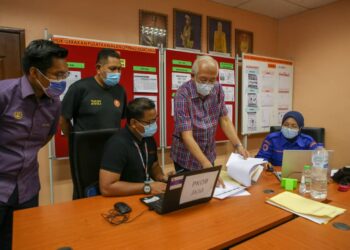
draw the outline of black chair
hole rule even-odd
[[[319,144],[325,145],[325,128],[309,127],[305,127],[301,129],[301,132],[310,136]],[[281,126],[274,126],[270,127],[270,132],[276,132],[281,130]]]
[[[100,166],[104,150],[104,145],[109,138],[119,130],[117,129],[104,129],[102,130],[94,130],[77,132],[73,132],[70,134],[69,145],[70,161],[71,171],[74,188],[74,199],[84,198],[100,194],[98,183]]]

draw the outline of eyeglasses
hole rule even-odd
[[[197,82],[203,84],[215,84],[217,82],[216,78],[214,79],[199,78]]]
[[[68,71],[63,73],[51,74],[50,73],[50,77],[49,77],[44,74],[38,69],[37,69],[39,73],[43,76],[48,80],[50,81],[51,80],[56,80],[58,81],[67,79],[70,75],[70,72]],[[52,76],[54,77],[51,77]]]
[[[149,121],[139,120],[136,121],[140,121],[138,122],[143,123],[149,125],[154,123],[158,121],[158,115],[156,118]]]

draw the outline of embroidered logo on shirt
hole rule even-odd
[[[269,145],[267,144],[263,144],[263,151],[268,151],[269,147]]]
[[[21,120],[23,117],[23,112],[19,111],[17,111],[13,113],[13,117],[18,120]]]
[[[102,104],[102,100],[96,99],[92,99],[90,100],[91,102],[91,106],[101,106]]]
[[[118,108],[120,107],[120,101],[116,99],[114,101],[114,106]]]

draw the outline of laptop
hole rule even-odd
[[[207,202],[211,200],[213,195],[220,172],[222,166],[215,166],[217,167],[207,168],[200,170],[179,173],[169,177],[165,193],[146,197],[140,199],[142,203],[143,203],[151,209],[156,211],[159,214],[163,214],[178,210],[180,209]]]
[[[294,178],[299,180],[300,182],[302,172],[305,165],[309,165],[312,166],[312,154],[313,150],[284,150],[283,153],[282,167],[282,171],[280,175],[277,171],[278,176],[279,175],[283,178]],[[334,162],[333,157],[334,150],[328,150],[329,156],[329,166],[332,167]]]

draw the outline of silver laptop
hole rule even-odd
[[[282,169],[282,173],[281,174],[282,178],[294,178],[299,180],[300,182],[301,174],[305,165],[309,165],[312,166],[312,160],[311,162],[312,154],[313,150],[284,150],[283,153]],[[329,154],[329,166],[331,169],[334,165],[333,166],[334,158],[334,154],[333,150],[328,150]]]

